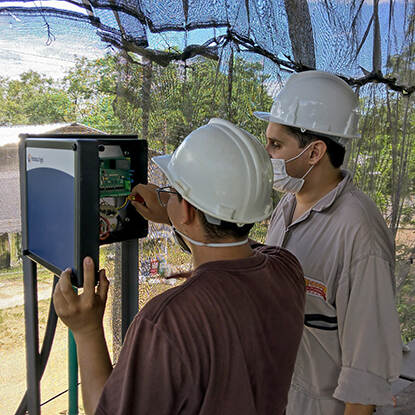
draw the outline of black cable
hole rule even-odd
[[[40,381],[45,370],[52,346],[56,329],[57,322],[58,318],[54,308],[53,301],[53,294],[58,281],[59,281],[59,277],[55,275],[53,282],[52,292],[49,310],[48,319],[43,342],[40,355],[40,372],[38,381]],[[15,415],[25,415],[27,411],[27,391],[26,391],[17,410],[16,409]]]
[[[410,382],[414,382],[415,381],[415,377],[413,376],[400,375],[399,378]]]
[[[69,391],[69,389],[67,389],[63,391],[50,398],[44,402],[40,404],[41,407],[52,401],[57,398],[61,396]],[[78,381],[77,386],[81,385],[81,382],[79,382]],[[115,364],[115,363],[113,363],[112,365],[114,368]]]
[[[43,406],[57,398],[64,394],[68,392],[69,389],[65,389],[67,390],[63,391],[52,397],[46,401],[40,404],[40,406]],[[77,386],[78,386],[82,383],[78,382]]]
[[[64,394],[68,392],[68,389],[65,389],[67,390],[61,392],[44,402],[39,405],[42,406],[50,402]]]

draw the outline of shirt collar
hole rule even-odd
[[[353,177],[350,171],[346,170],[341,170],[343,178],[339,184],[331,191],[318,201],[310,210],[318,212],[321,212],[326,209],[330,207],[335,201],[343,192],[347,188],[351,185],[353,181]]]
[[[312,211],[321,212],[330,207],[335,201],[343,192],[346,189],[351,185],[353,181],[353,177],[350,171],[346,170],[341,170],[343,178],[337,186],[332,190],[320,199],[314,206],[303,215],[298,221],[302,221],[308,218],[311,212]],[[285,224],[287,228],[289,226],[292,214],[296,201],[295,194],[286,194],[282,202],[282,208]],[[294,223],[298,223],[297,221]]]

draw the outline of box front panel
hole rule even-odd
[[[75,158],[74,151],[70,149],[64,149],[33,147],[26,147],[27,212],[28,247],[29,251],[61,270],[67,267],[74,267],[74,225],[75,211],[74,194],[75,190],[74,186]]]

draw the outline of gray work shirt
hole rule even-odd
[[[283,197],[273,213],[267,235],[266,244],[285,247],[298,258],[303,268],[307,288],[304,331],[297,358],[289,396],[287,415],[344,415],[345,402],[382,405],[393,403],[389,383],[400,375],[402,348],[399,321],[394,298],[394,245],[392,236],[374,202],[354,186],[350,172],[342,171],[344,178],[336,187],[293,223],[291,219],[296,205],[295,195],[288,194]]]

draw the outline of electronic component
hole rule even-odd
[[[99,205],[100,223],[100,244],[109,243],[114,242],[114,237],[118,238],[134,225],[130,224],[138,214],[130,204],[130,195],[134,186],[135,166],[129,151],[120,146],[112,145],[101,145],[99,149],[100,176],[99,185],[99,193],[100,201]]]
[[[73,284],[81,287],[83,283],[82,270],[82,259],[86,256],[91,256],[98,268],[99,245],[143,237],[147,235],[148,228],[147,221],[138,213],[130,202],[132,189],[139,183],[147,183],[147,142],[132,136],[24,135],[20,145],[20,159],[22,183],[22,223],[24,239],[23,244],[24,254],[58,275],[69,266],[73,271]]]
[[[127,170],[123,169],[110,168],[111,164],[117,165],[117,163],[110,163],[120,161],[118,160],[101,160],[100,165],[100,197],[111,196],[127,196],[131,193],[131,189],[132,175],[133,171],[128,168]],[[121,161],[126,161],[129,168],[130,161],[127,159]]]

